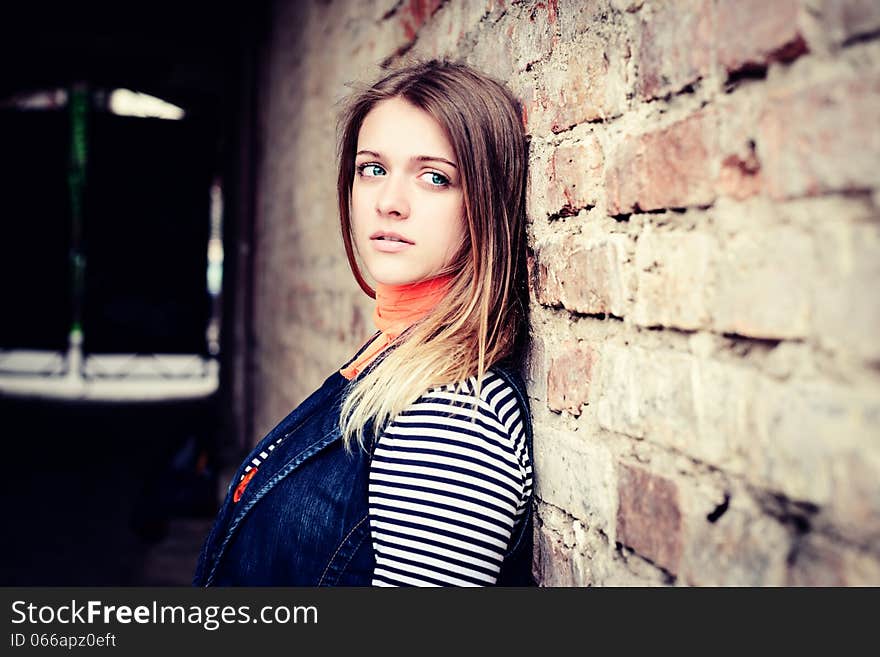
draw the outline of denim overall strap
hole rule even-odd
[[[280,469],[273,468],[265,477],[259,477],[269,466],[264,466],[248,487],[236,506],[225,531],[225,536],[215,552],[214,564],[207,578],[206,585],[210,585],[213,581],[215,573],[226,548],[236,531],[247,515],[254,507],[270,490],[307,460],[332,443],[340,438],[338,427],[334,421],[333,427],[317,440],[307,445],[284,463]],[[328,398],[328,403],[333,403]],[[273,464],[278,462],[277,458]]]
[[[246,493],[237,503],[233,503],[232,491],[240,480],[246,468],[261,452],[265,452],[282,437],[286,440],[293,435],[317,412],[325,411],[330,403],[337,399],[342,390],[349,382],[337,371],[327,378],[319,389],[314,392],[291,412],[256,445],[242,462],[233,476],[227,489],[226,496],[213,527],[202,549],[193,582],[196,586],[206,586],[210,584],[222,556],[231,537],[247,513],[270,488],[304,461],[318,452],[339,437],[338,432],[326,431],[306,445],[278,471],[279,459],[270,459],[246,489]],[[379,333],[377,331],[343,367],[347,366],[361,354]]]

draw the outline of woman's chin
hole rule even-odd
[[[380,268],[370,269],[368,268],[371,278],[377,283],[385,285],[403,285],[411,283],[424,278],[424,272],[416,274],[398,271],[388,268]]]
[[[410,284],[416,281],[413,277],[398,276],[384,276],[382,277],[373,277],[375,281],[379,284],[393,286],[405,285]]]

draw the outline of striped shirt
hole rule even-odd
[[[523,422],[513,389],[495,371],[486,372],[476,411],[472,410],[476,392],[476,377],[470,377],[461,387],[451,384],[430,389],[390,422],[378,439],[369,474],[369,515],[376,562],[373,586],[475,586],[495,584],[516,522],[525,513],[532,486],[532,469],[527,450]]]
[[[478,586],[495,584],[515,526],[526,510],[533,484],[532,471],[521,413],[513,389],[501,376],[491,370],[485,373],[476,412],[472,409],[476,393],[475,375],[463,382],[431,388],[390,422],[376,442],[369,475],[369,518],[376,563],[372,582],[374,586]],[[258,454],[245,468],[238,487],[242,490],[256,470],[282,440],[283,436]]]

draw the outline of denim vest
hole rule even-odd
[[[339,428],[340,406],[350,381],[336,371],[259,442],[235,473],[213,527],[202,548],[193,582],[197,586],[370,586],[375,565],[368,516],[368,481],[371,453],[354,445],[350,452],[344,449]],[[531,498],[526,512],[514,528],[497,583],[503,586],[531,586],[532,528]],[[524,422],[529,458],[533,459],[531,418],[524,385],[518,374],[502,362],[490,368],[512,384]],[[283,435],[284,439],[262,463],[237,502],[233,502],[233,493],[247,465]],[[371,370],[389,351],[391,347],[365,369]],[[366,427],[365,435],[371,435],[371,425]]]

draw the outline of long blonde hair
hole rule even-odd
[[[528,298],[525,265],[525,195],[529,147],[523,129],[519,102],[500,82],[465,65],[433,59],[399,68],[349,97],[339,118],[338,195],[341,230],[349,264],[360,287],[373,299],[375,295],[356,264],[351,223],[351,198],[358,134],[364,118],[378,102],[399,97],[431,115],[445,131],[453,150],[462,179],[466,227],[465,242],[458,254],[440,274],[456,273],[448,293],[429,314],[401,335],[374,366],[351,385],[341,407],[340,429],[347,448],[355,438],[362,447],[367,439],[375,439],[381,427],[430,388],[444,384],[461,382],[476,374],[477,387],[474,393],[479,399],[483,375],[496,361],[520,356],[527,338]],[[365,436],[364,428],[370,423],[374,428],[371,436]]]

